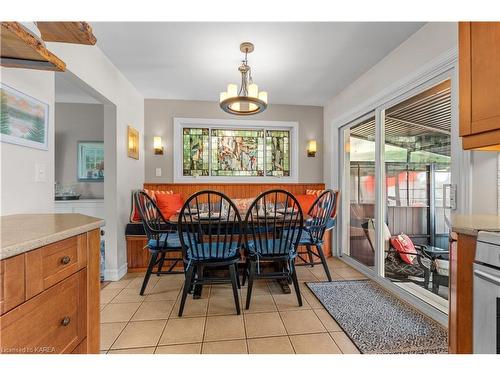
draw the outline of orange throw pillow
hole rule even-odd
[[[303,212],[303,215],[306,216],[317,197],[314,195],[304,194],[306,195],[296,195],[295,197],[297,200]]]
[[[411,239],[406,235],[406,234],[402,233],[399,235],[391,238],[391,244],[396,250],[399,254],[400,258],[406,263],[412,265],[417,253],[416,249]]]
[[[169,218],[177,213],[181,209],[184,204],[184,199],[182,198],[182,194],[178,193],[176,194],[156,194],[156,202],[159,209],[166,220],[169,220]]]

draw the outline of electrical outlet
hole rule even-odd
[[[35,163],[35,182],[46,182],[47,180],[46,171],[46,167],[45,163]]]
[[[161,177],[162,173],[162,169],[160,168],[156,168],[156,177]]]

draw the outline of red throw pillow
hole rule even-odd
[[[137,208],[135,200],[133,196],[134,191],[132,191],[131,200],[131,210],[129,220],[132,223],[141,223],[142,221],[140,216],[138,206]],[[156,195],[165,194],[173,194],[173,191],[156,191],[145,189],[143,191],[154,201],[156,201]]]
[[[308,214],[309,210],[316,199],[317,197],[314,195],[310,195],[307,194],[303,195],[296,195],[295,197],[297,200],[303,212],[304,216]]]
[[[400,258],[406,263],[412,265],[417,253],[416,249],[411,239],[405,234],[401,233],[400,235],[391,237],[390,241],[392,245],[396,250],[399,254]]]
[[[166,220],[169,220],[170,217],[176,214],[183,207],[184,203],[184,199],[182,198],[182,194],[178,193],[176,194],[156,194],[156,202],[159,209]]]

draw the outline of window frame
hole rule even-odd
[[[299,171],[298,152],[298,122],[282,121],[243,120],[233,119],[226,120],[220,119],[186,118],[174,118],[173,158],[174,166],[174,183],[189,182],[222,182],[245,183],[282,182],[287,183],[297,183]],[[184,128],[209,128],[209,170],[211,173],[211,160],[212,156],[211,147],[211,129],[241,129],[264,130],[264,147],[266,147],[266,130],[286,130],[290,132],[290,156],[289,160],[290,164],[290,176],[270,176],[270,175],[258,176],[183,176],[183,144],[182,139]],[[266,169],[266,160],[264,160],[264,169]],[[266,153],[266,149],[264,149],[264,158]]]

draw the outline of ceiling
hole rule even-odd
[[[264,23],[214,23],[148,22],[93,22],[92,27],[97,39],[97,44],[111,60],[146,98],[155,98],[216,101],[228,83],[239,83],[240,77],[237,69],[243,57],[238,45],[245,40],[255,43],[255,51],[249,55],[249,64],[252,68],[254,81],[259,85],[260,90],[268,91],[270,104],[323,105],[418,30],[424,24],[413,22],[359,22],[297,23],[282,22]]]

